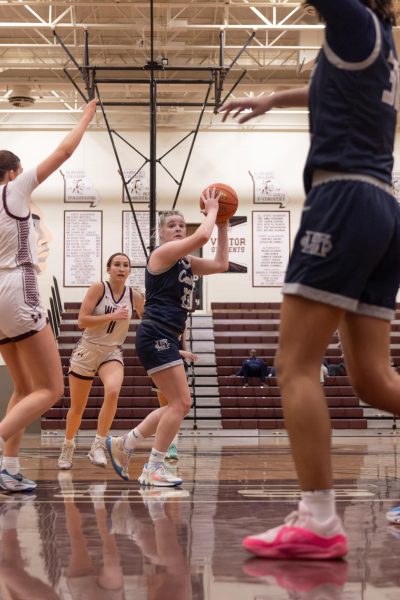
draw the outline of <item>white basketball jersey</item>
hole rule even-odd
[[[19,174],[13,181],[5,185],[0,185],[0,270],[13,269],[20,267],[32,267],[39,272],[36,248],[36,237],[32,218],[29,207],[31,193],[38,185],[36,174],[36,169]]]
[[[102,315],[114,312],[123,305],[127,306],[129,315],[128,319],[107,322],[107,323],[85,329],[82,336],[82,340],[95,344],[106,346],[111,346],[122,345],[126,337],[129,328],[129,324],[133,313],[133,303],[132,292],[130,288],[125,286],[124,291],[120,298],[114,298],[109,282],[103,283],[103,294],[96,306],[93,315]]]

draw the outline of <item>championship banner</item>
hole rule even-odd
[[[88,287],[97,281],[102,280],[102,211],[90,211],[66,210],[64,213],[64,287]]]
[[[123,171],[123,176],[128,188],[129,193],[132,203],[146,203],[150,202],[150,184],[146,173],[142,170],[138,171],[131,169]],[[128,203],[129,201],[125,190],[125,186],[123,184],[123,194],[122,192],[123,203]]]
[[[249,171],[249,174],[253,182],[253,203],[258,204],[279,204],[281,208],[285,207],[288,201],[288,197],[280,182],[276,178],[274,174],[270,171],[255,171],[253,172]]]
[[[253,240],[253,266],[252,283],[253,287],[281,287],[283,284],[290,253],[290,211],[253,211],[252,216]]]
[[[60,170],[62,176],[64,181],[64,203],[90,203],[91,207],[96,207],[100,202],[100,195],[89,178],[86,176],[86,172],[81,170],[68,170],[64,171]]]

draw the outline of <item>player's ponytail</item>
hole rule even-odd
[[[396,18],[394,9],[393,4],[393,0],[362,0],[364,4],[374,12],[378,16],[380,20],[389,22],[393,25],[397,24],[396,23]]]
[[[13,153],[9,151],[5,150],[0,150],[0,181],[3,181],[5,178],[7,173],[11,170],[15,171],[19,168],[20,164],[20,159]]]

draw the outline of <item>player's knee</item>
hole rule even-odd
[[[64,387],[62,382],[58,384],[56,384],[45,390],[45,401],[49,409],[50,408],[59,402],[60,398],[64,395]]]
[[[120,389],[119,387],[114,387],[116,388],[109,388],[105,390],[105,400],[106,402],[115,403],[118,401]]]
[[[191,404],[192,404],[191,398],[188,398],[187,400],[186,398],[183,404],[183,410],[184,416],[187,416],[189,413],[191,408]]]
[[[182,419],[190,412],[191,406],[191,397],[182,399],[180,403],[175,406],[175,408],[179,414]]]
[[[15,386],[14,389],[14,394],[15,402],[18,402],[28,395],[34,391],[34,386],[25,385],[23,386]]]

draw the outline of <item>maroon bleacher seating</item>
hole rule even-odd
[[[249,379],[249,387],[244,387],[242,378],[235,376],[242,363],[249,355],[249,350],[254,343],[258,356],[264,359],[268,366],[272,366],[278,343],[278,336],[280,313],[280,303],[212,303],[215,338],[215,351],[220,397],[222,426],[226,429],[279,429],[284,428],[284,424],[280,391],[275,377],[268,378],[265,386],[260,388],[260,381]],[[348,428],[361,429],[367,427],[367,421],[363,415],[363,411],[347,377],[327,377],[324,386],[327,404],[331,418],[332,427],[341,429]],[[330,363],[338,363],[343,361],[338,335],[334,335],[326,352],[326,357]],[[392,335],[393,343],[397,342],[397,337]]]

